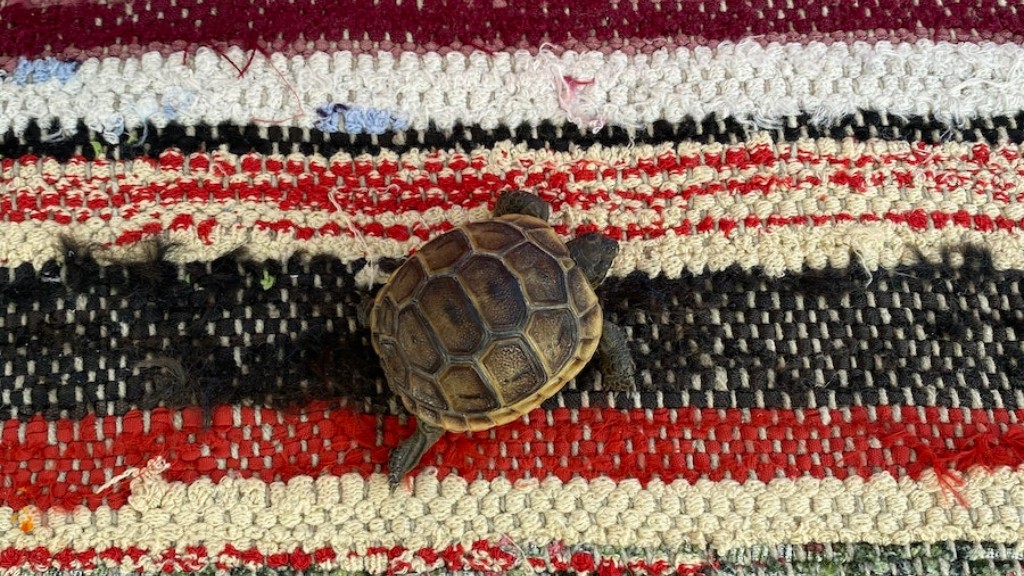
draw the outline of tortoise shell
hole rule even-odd
[[[391,390],[401,398],[406,408],[420,419],[450,431],[480,430],[513,421],[536,407],[579,373],[597,350],[603,319],[597,296],[560,238],[546,222],[523,214],[507,214],[497,218],[463,225],[428,242],[397,269],[376,297],[370,316],[372,343],[382,362]]]

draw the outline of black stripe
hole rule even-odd
[[[843,118],[828,127],[818,126],[805,114],[783,118],[777,127],[759,130],[735,118],[710,116],[700,120],[689,119],[676,123],[658,121],[632,133],[623,128],[609,126],[594,134],[570,124],[559,127],[547,121],[537,126],[501,127],[493,129],[459,125],[449,130],[433,129],[376,135],[327,133],[312,129],[234,124],[185,126],[174,123],[162,128],[152,125],[127,131],[116,146],[107,144],[102,136],[79,123],[73,134],[58,141],[47,135],[56,134],[57,126],[40,126],[34,119],[20,136],[9,131],[0,137],[0,157],[18,157],[28,154],[52,156],[64,160],[77,153],[94,159],[97,146],[103,156],[127,159],[142,156],[156,156],[171,149],[189,153],[205,150],[224,149],[239,154],[251,152],[329,156],[339,152],[376,154],[385,148],[398,154],[413,149],[473,149],[507,141],[537,149],[564,151],[574,148],[586,149],[595,145],[610,146],[689,142],[729,144],[746,141],[756,134],[767,133],[775,142],[790,142],[803,138],[819,138],[902,141],[936,144],[948,141],[986,142],[991,143],[1024,143],[1024,111],[1013,115],[966,119],[962,125],[951,125],[929,117],[916,116],[900,117],[873,111],[863,111]]]
[[[609,279],[600,290],[608,317],[630,331],[632,352],[645,379],[639,392],[611,397],[616,407],[804,407],[897,404],[1015,408],[1022,405],[1021,384],[1024,373],[1024,270],[995,271],[987,253],[967,249],[961,266],[942,261],[876,271],[869,278],[862,269],[809,271],[776,279],[737,268],[673,280],[635,275]],[[175,405],[207,405],[252,401],[288,405],[314,398],[346,398],[386,412],[392,404],[365,332],[355,324],[360,294],[352,279],[362,264],[346,265],[333,258],[292,259],[284,263],[251,261],[236,253],[211,262],[177,266],[164,260],[160,248],[145,262],[99,266],[89,253],[67,245],[64,265],[52,261],[38,271],[27,265],[0,270],[0,417],[82,415],[89,409],[111,414],[160,401]],[[609,404],[607,395],[599,392],[599,374],[592,364],[546,407]]]

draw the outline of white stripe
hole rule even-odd
[[[413,550],[508,537],[523,546],[546,546],[549,542],[663,550],[689,545],[713,545],[721,552],[753,546],[831,542],[893,544],[955,540],[1021,542],[1024,535],[1024,472],[1005,469],[990,471],[976,470],[963,476],[967,483],[957,489],[970,508],[963,508],[930,472],[917,481],[880,474],[868,479],[778,479],[766,484],[755,480],[663,484],[656,480],[644,487],[638,481],[524,480],[513,484],[503,479],[468,483],[455,475],[440,481],[429,473],[420,474],[412,491],[401,487],[392,494],[384,476],[298,477],[286,483],[267,484],[257,479],[224,478],[216,484],[204,479],[188,485],[145,476],[133,482],[128,504],[116,512],[107,508],[45,511],[27,532],[16,523],[0,523],[0,541],[5,546],[86,549],[133,545],[155,551],[201,543],[214,552],[228,544],[243,550],[253,545],[268,553],[325,547],[365,552],[366,547],[400,545]],[[16,517],[20,512],[0,507],[0,518]]]
[[[95,130],[110,129],[121,118],[128,127],[138,126],[142,115],[161,125],[167,122],[163,104],[185,124],[230,122],[243,125],[257,118],[314,127],[316,107],[331,101],[379,108],[404,115],[415,129],[425,129],[430,121],[445,129],[458,122],[489,127],[546,121],[641,126],[659,119],[678,121],[686,117],[734,116],[760,126],[772,125],[783,116],[806,112],[822,123],[867,108],[899,115],[930,114],[942,120],[1013,112],[1024,108],[1024,47],[1010,43],[950,43],[922,40],[912,43],[761,43],[750,41],[706,47],[663,49],[650,54],[567,52],[557,57],[549,51],[487,54],[356,54],[349,52],[288,57],[275,52],[269,61],[257,53],[242,79],[229,61],[204,48],[195,55],[149,53],[139,58],[88,59],[66,85],[56,81],[19,86],[9,79],[0,83],[0,132],[13,128],[19,134],[33,117],[47,123],[53,117],[72,128],[79,119]],[[234,48],[226,53],[241,68],[250,55]],[[573,98],[563,76],[594,83],[580,86]]]

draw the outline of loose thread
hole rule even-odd
[[[912,450],[917,454],[919,462],[934,474],[940,490],[939,494],[944,503],[948,503],[947,497],[951,495],[958,504],[965,508],[970,508],[970,503],[960,489],[966,485],[966,481],[959,472],[951,468],[950,464],[956,460],[955,456],[945,458],[938,456],[930,446],[904,428],[880,439],[884,445],[893,446],[899,441],[904,441],[903,445]]]
[[[516,561],[510,569],[520,565],[524,562],[527,557],[527,555],[517,542],[507,534],[503,534],[496,544],[501,549],[506,552],[511,554],[516,557]]]
[[[254,61],[256,53],[256,51],[254,48],[250,53],[248,60],[239,72],[239,78],[242,78],[248,70]]]
[[[238,73],[238,77],[239,79],[243,78],[246,73],[253,62],[256,54],[256,49],[251,50],[247,62],[240,68],[234,61],[218,48],[213,47],[213,49],[218,55],[229,63]]]
[[[354,224],[348,214],[344,212],[336,197],[338,190],[327,195],[329,200],[337,212],[339,221],[345,225],[352,235],[358,246],[362,249],[366,264],[355,276],[355,283],[358,288],[371,289],[381,274],[378,259],[371,256],[371,250],[362,233]],[[393,187],[397,188],[397,184],[393,184],[388,187],[388,191]]]
[[[102,126],[102,138],[109,144],[116,145],[120,142],[120,138],[125,130],[125,125],[123,116],[119,113],[114,113],[105,120]]]
[[[546,64],[555,84],[556,97],[559,107],[565,114],[567,120],[579,126],[588,128],[594,133],[600,131],[606,123],[604,115],[587,114],[579,112],[580,92],[583,87],[595,84],[595,79],[585,80],[579,80],[574,76],[565,72],[552,52],[550,43],[543,43],[540,48],[538,54]]]
[[[1018,86],[1024,78],[1024,61],[1017,59],[1008,72],[1004,81],[999,81],[982,78],[972,78],[964,81],[951,89],[953,94],[960,95],[965,89],[977,86],[981,86],[993,88],[998,92],[1007,94]],[[962,128],[965,125],[966,115],[962,113],[959,107],[948,112],[952,124]]]
[[[141,111],[139,105],[132,105],[132,109],[139,118],[142,125],[142,133],[139,141],[133,144],[133,148],[139,148],[143,146],[148,138],[148,125],[150,118],[158,112],[158,108],[155,102],[150,105],[145,106]]]
[[[470,42],[469,45],[474,48],[490,56],[495,56],[497,52],[491,50],[477,42]]]
[[[50,143],[63,142],[72,132],[63,128],[58,126],[56,130],[45,134],[41,138],[41,142],[46,143]]]
[[[859,263],[868,277],[868,279],[864,287],[866,289],[872,284],[873,280],[873,272],[868,266],[862,253],[855,247],[851,247],[851,251],[857,258],[858,263]]]
[[[133,486],[137,480],[147,479],[158,476],[171,467],[162,456],[157,456],[149,461],[144,468],[129,468],[122,473],[110,479],[102,485],[95,489],[96,494],[101,493],[117,485],[126,480],[130,479]]]
[[[272,119],[264,119],[252,117],[252,122],[260,122],[272,124],[280,124],[284,122],[291,121],[302,118],[306,113],[302,104],[302,100],[297,91],[273,62],[271,58],[262,50],[259,52],[265,57],[268,64],[276,73],[294,97],[298,107],[299,112],[288,118],[274,120]]]

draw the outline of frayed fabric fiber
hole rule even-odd
[[[1024,573],[1024,10],[1000,1],[696,0],[692,2],[346,1],[0,0],[0,574],[390,575],[459,573],[630,576],[780,574],[993,575]],[[499,428],[443,436],[397,488],[386,477],[389,452],[412,433],[415,421],[392,392],[360,318],[362,306],[411,253],[458,225],[489,218],[501,193],[528,190],[551,205],[550,226],[565,242],[594,231],[618,241],[618,254],[598,292],[604,316],[621,327],[638,372],[636,391],[611,392],[595,362],[529,413]]]

